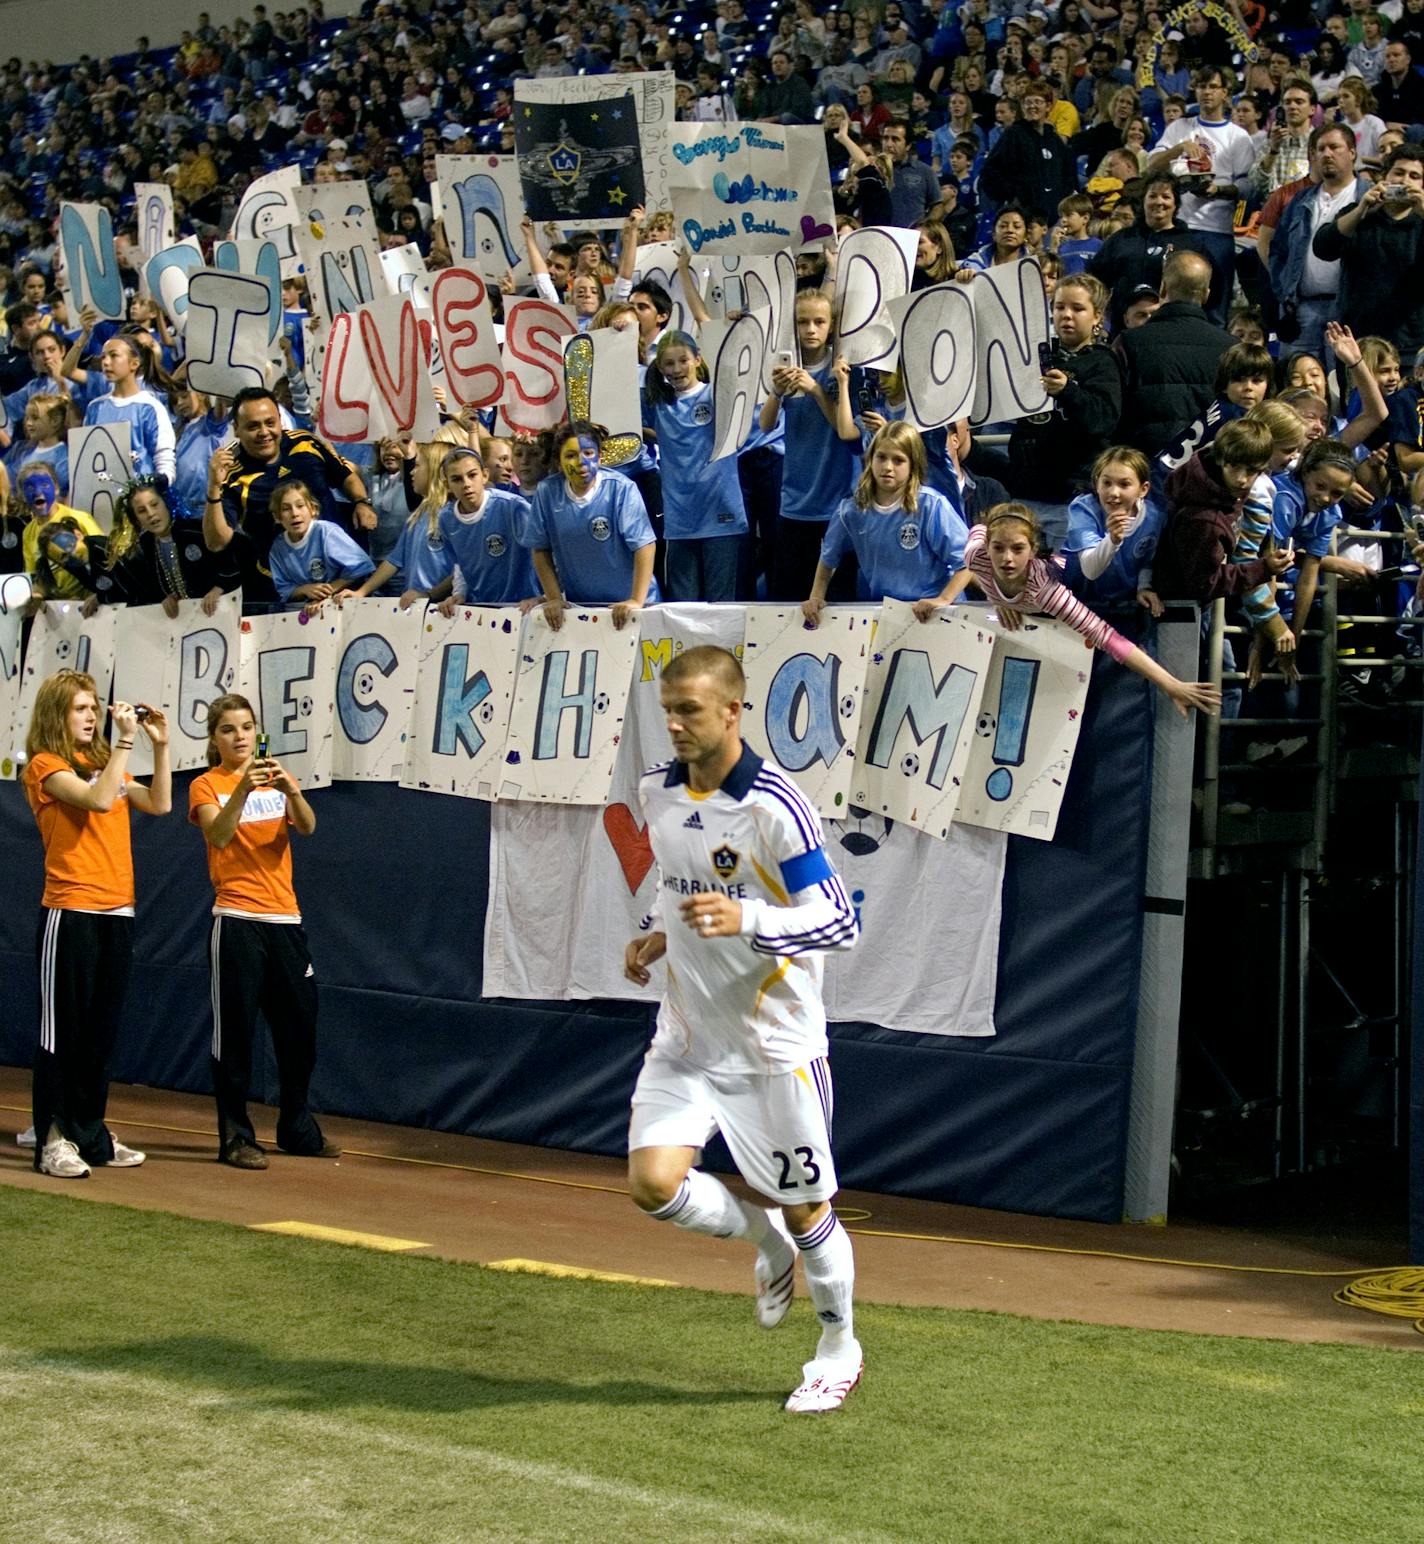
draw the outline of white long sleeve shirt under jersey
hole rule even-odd
[[[860,932],[855,912],[825,852],[819,816],[792,781],[745,747],[740,760],[719,788],[704,795],[689,788],[686,765],[676,762],[653,769],[640,781],[639,796],[658,868],[660,925],[667,936],[667,989],[659,1013],[652,1053],[685,1058],[703,1070],[717,1073],[786,1072],[827,1053],[826,1022],[822,999],[823,951],[851,947]],[[693,932],[678,910],[687,897],[706,892],[724,893],[742,904],[741,936],[707,939]]]

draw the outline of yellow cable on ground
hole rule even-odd
[[[1412,1319],[1416,1330],[1424,1334],[1424,1268],[1413,1266],[1381,1271],[1360,1277],[1334,1293],[1335,1300],[1348,1306],[1396,1317]]]
[[[846,1229],[851,1235],[1104,1259],[1232,1273],[1312,1278],[1355,1277],[1360,1267],[1329,1271],[1245,1265],[1144,1255],[1128,1252],[866,1228],[853,1226]],[[411,1166],[426,1167],[626,1196],[626,1188],[461,1163],[345,1148],[342,1155]],[[160,1124],[156,1122],[111,1120],[109,1124],[186,1135],[211,1136],[210,1129]],[[1373,1281],[1387,1276],[1409,1274],[1407,1268],[1383,1268],[1374,1276],[1361,1277],[1358,1281]],[[0,1111],[26,1112],[26,1107],[0,1105]],[[869,1217],[871,1213],[846,1211],[839,1215]],[[1344,1303],[1350,1286],[1334,1295]],[[1424,1314],[1424,1301],[1415,1313]]]

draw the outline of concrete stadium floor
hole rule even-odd
[[[214,1113],[207,1098],[116,1084],[109,1102],[110,1125],[125,1142],[148,1152],[149,1162],[134,1171],[97,1171],[86,1181],[58,1181],[32,1172],[30,1153],[14,1146],[14,1135],[29,1123],[29,1074],[24,1069],[0,1068],[0,1184],[247,1225],[291,1224],[368,1235],[358,1242],[397,1241],[449,1258],[558,1271],[611,1273],[677,1285],[748,1294],[752,1259],[746,1247],[651,1224],[637,1214],[625,1195],[623,1165],[616,1160],[325,1116],[322,1127],[345,1151],[336,1162],[295,1159],[274,1151],[267,1172],[240,1172],[217,1164]],[[858,1300],[1001,1311],[1033,1317],[1157,1329],[1424,1350],[1424,1338],[1410,1322],[1337,1305],[1331,1293],[1357,1275],[1406,1263],[1403,1231],[1362,1222],[1322,1229],[1307,1218],[1263,1231],[1211,1222],[1173,1222],[1160,1229],[1073,1222],[847,1191],[836,1204],[856,1243]],[[260,1140],[270,1147],[274,1112],[253,1107]]]

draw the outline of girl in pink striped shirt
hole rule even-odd
[[[994,607],[1000,625],[1011,632],[1021,626],[1024,615],[1047,615],[1062,621],[1084,636],[1089,645],[1099,648],[1161,689],[1185,718],[1193,707],[1212,713],[1219,711],[1221,693],[1209,683],[1183,683],[1071,594],[1061,580],[1058,566],[1038,554],[1042,544],[1036,516],[1023,504],[1003,502],[989,511],[983,524],[973,526],[964,553],[964,567],[954,574],[938,597],[916,602],[913,609],[920,620],[927,621],[939,608],[955,603],[971,579]]]

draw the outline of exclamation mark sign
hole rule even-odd
[[[1004,660],[995,738],[992,756],[996,765],[986,781],[986,792],[991,799],[1001,802],[1009,798],[1015,782],[1009,768],[1022,765],[1040,662],[1012,656]]]

